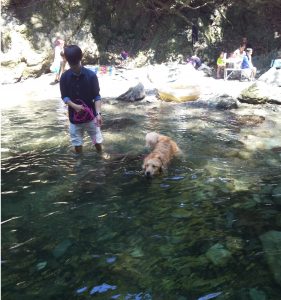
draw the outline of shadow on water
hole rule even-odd
[[[269,149],[246,149],[243,137],[250,134],[256,124],[244,125],[230,113],[209,110],[179,105],[145,103],[124,105],[104,104],[105,125],[103,130],[106,151],[111,157],[106,160],[96,154],[87,139],[84,156],[76,157],[70,152],[65,111],[60,102],[53,100],[44,103],[43,111],[31,101],[28,105],[4,110],[2,116],[2,292],[4,299],[93,299],[152,299],[198,299],[206,295],[204,299],[279,299],[281,289],[265,257],[260,235],[271,230],[280,231],[281,224],[280,201],[280,152]],[[152,130],[167,134],[177,141],[184,155],[172,162],[167,173],[151,180],[144,178],[141,168],[143,158],[148,151],[144,146],[145,133]]]

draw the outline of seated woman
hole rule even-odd
[[[246,50],[246,54],[243,59],[241,66],[242,71],[243,69],[242,76],[243,76],[250,80],[254,80],[256,75],[256,68],[253,66],[252,61],[252,55],[253,51],[251,48],[247,48]]]
[[[217,79],[220,79],[221,78],[221,74],[222,74],[225,68],[226,64],[225,56],[226,56],[225,52],[222,51],[219,56],[217,60]]]
[[[241,44],[238,49],[234,51],[233,56],[233,57],[235,60],[235,67],[238,69],[242,68],[241,67],[242,62],[244,57],[246,54],[245,49],[245,45],[243,44]]]

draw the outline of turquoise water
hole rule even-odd
[[[126,105],[107,102],[104,106],[104,123],[105,151],[112,157],[104,159],[96,154],[87,138],[83,157],[74,157],[69,146],[65,109],[58,99],[50,100],[41,99],[41,101],[31,101],[2,110],[2,299],[156,299],[181,300],[210,299],[260,299],[279,300],[281,289],[267,260],[260,236],[270,230],[281,231],[280,190],[281,174],[279,149],[259,148],[249,150],[241,140],[241,135],[257,133],[259,126],[275,126],[271,123],[252,126],[239,124],[232,112],[210,110],[192,106],[148,103]],[[143,157],[149,151],[144,146],[144,135],[152,129],[172,137],[179,145],[183,153],[181,157],[172,162],[167,173],[151,180],[144,178],[141,168]]]

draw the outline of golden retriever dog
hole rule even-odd
[[[147,177],[152,177],[159,174],[164,171],[167,167],[172,158],[180,153],[180,150],[175,142],[171,138],[167,136],[161,135],[155,132],[149,132],[145,138],[146,142],[146,146],[150,147],[153,149],[151,153],[146,156],[143,163],[143,168],[144,172]]]

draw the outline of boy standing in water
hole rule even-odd
[[[60,82],[61,97],[64,103],[68,105],[68,110],[70,125],[69,130],[72,144],[74,147],[75,153],[79,154],[82,153],[84,131],[87,131],[98,153],[102,151],[102,143],[103,139],[100,127],[102,125],[101,108],[101,98],[99,92],[100,91],[98,79],[95,73],[81,65],[82,55],[81,49],[76,45],[70,45],[65,48],[64,53],[66,60],[71,68],[63,73]],[[87,113],[87,117],[83,116]]]

